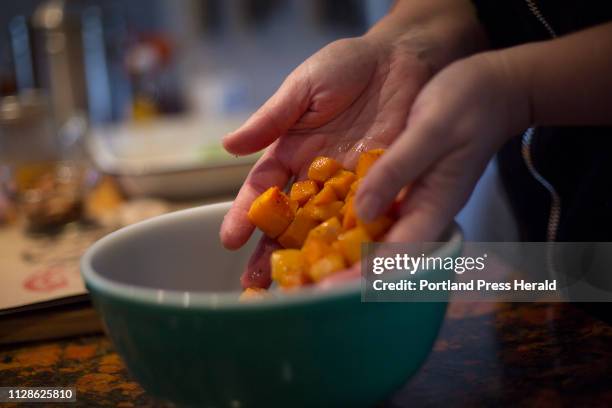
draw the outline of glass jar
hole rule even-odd
[[[0,169],[2,189],[0,193],[6,196],[20,214],[25,215],[29,229],[37,230],[60,226],[80,217],[84,190],[85,167],[79,141],[81,129],[64,129],[61,133],[56,130],[47,98],[38,91],[28,91],[17,96],[4,97],[0,101]]]

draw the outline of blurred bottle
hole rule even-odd
[[[125,105],[130,101],[129,86],[123,65],[123,44],[125,37],[125,25],[120,15],[110,4],[76,0],[48,0],[40,3],[29,17],[19,15],[12,18],[9,25],[12,58],[14,63],[17,92],[35,88],[45,91],[49,98],[54,119],[59,130],[68,123],[74,130],[75,123],[69,124],[76,117],[76,123],[94,124],[111,122],[123,118]]]
[[[72,15],[66,7],[66,2],[61,0],[51,0],[42,3],[35,11],[32,19],[34,54],[34,65],[39,86],[48,92],[55,120],[60,128],[75,117],[86,117],[87,107],[87,86],[85,76],[85,70],[82,28],[80,14]]]

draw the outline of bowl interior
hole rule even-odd
[[[244,247],[237,251],[229,251],[221,245],[218,234],[222,219],[229,207],[229,203],[222,203],[179,212],[146,221],[113,233],[99,241],[92,250],[89,262],[94,272],[101,277],[118,284],[169,291],[222,292],[241,290],[239,278],[260,235],[256,233]]]

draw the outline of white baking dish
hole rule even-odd
[[[246,118],[242,116],[230,117],[222,119],[205,119],[192,116],[158,119],[146,123],[122,124],[95,128],[90,131],[87,143],[89,152],[96,166],[103,172],[116,176],[123,190],[130,196],[143,196],[173,199],[184,199],[217,195],[237,191],[258,156],[234,157],[223,150],[220,141],[223,135],[237,128]]]

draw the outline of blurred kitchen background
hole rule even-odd
[[[196,113],[212,116],[247,113],[264,101],[288,72],[306,57],[327,43],[337,38],[361,34],[388,9],[390,0],[346,0],[330,2],[323,0],[154,0],[150,1],[88,0],[44,1],[23,0],[18,2],[3,2],[0,24],[3,34],[0,44],[0,90],[4,96],[32,89],[46,89],[55,105],[54,111],[62,121],[76,110],[84,111],[91,125],[134,120],[153,113],[160,115]]]
[[[0,180],[4,196],[22,207],[32,225],[44,227],[63,223],[78,217],[81,196],[105,175],[111,175],[123,195],[130,197],[152,197],[166,199],[189,199],[235,193],[257,156],[237,159],[222,151],[219,141],[222,135],[234,129],[271,95],[289,72],[311,54],[334,39],[361,34],[387,12],[393,0],[63,0],[22,0],[1,3],[0,20]],[[468,217],[481,219],[482,207]]]
[[[40,176],[50,169],[40,163],[59,162],[72,164],[71,170],[62,165],[64,178],[74,178],[74,164],[86,159],[102,174],[113,174],[126,195],[182,199],[235,191],[256,157],[237,160],[224,153],[218,141],[222,135],[235,128],[273,92],[292,69],[311,54],[334,39],[361,34],[387,11],[391,0],[345,0],[341,1],[309,0],[131,0],[23,0],[16,2],[2,2],[0,16],[0,156],[5,194],[21,202],[37,203],[51,186],[53,176],[40,183]],[[31,211],[45,212],[37,205],[31,205]]]

